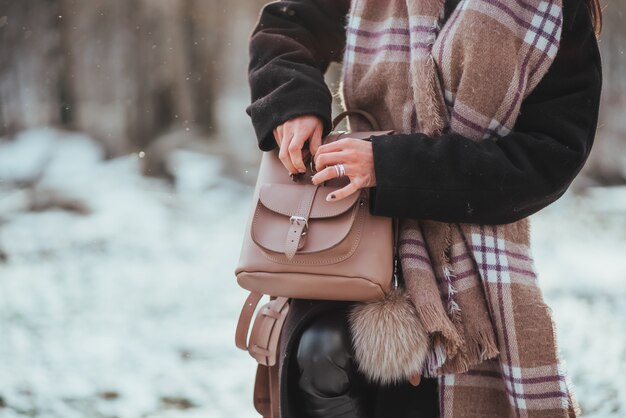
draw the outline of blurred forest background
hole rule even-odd
[[[245,107],[250,102],[247,83],[248,39],[264,0],[0,0],[0,418],[35,417],[65,418],[84,417],[253,417],[251,394],[254,362],[235,349],[232,341],[236,316],[246,294],[235,286],[233,275],[259,154]],[[626,417],[626,342],[623,335],[626,312],[625,262],[626,232],[626,1],[605,0],[604,28],[600,43],[603,62],[604,88],[598,134],[587,165],[566,196],[536,217],[533,231],[538,264],[549,304],[553,306],[560,340],[587,417]],[[340,66],[333,65],[326,79],[336,89]],[[612,368],[601,362],[607,358],[616,360]]]
[[[48,125],[77,130],[86,133],[102,143],[111,157],[143,149],[176,130],[191,131],[211,142],[227,139],[231,124],[247,125],[241,106],[248,100],[246,73],[248,36],[259,10],[265,2],[261,0],[193,0],[179,1],[157,0],[90,0],[16,1],[0,0],[0,46],[2,53],[0,68],[0,136],[9,137],[21,130],[35,126]],[[626,104],[626,21],[626,2],[605,0],[604,28],[601,45],[605,76],[603,110],[599,126],[600,139],[594,147],[585,173],[594,181],[613,184],[626,182],[626,169],[622,160],[626,126],[622,117]],[[250,130],[242,130],[242,140],[235,148],[255,145],[249,138]],[[337,69],[329,76],[335,81]]]
[[[91,0],[18,1],[0,0],[0,46],[2,53],[0,68],[0,135],[8,137],[24,129],[43,125],[61,127],[85,132],[103,144],[109,156],[113,157],[143,149],[175,131],[185,131],[214,142],[224,137],[230,120],[245,126],[245,114],[241,114],[241,104],[247,100],[248,93],[246,81],[247,40],[263,1],[192,0],[180,1],[156,0]]]

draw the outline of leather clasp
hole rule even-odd
[[[301,200],[295,213],[290,216],[290,225],[287,233],[285,245],[285,255],[290,260],[294,257],[297,251],[303,248],[305,239],[308,229],[308,219],[310,215],[315,196],[320,186],[309,189],[311,191]]]
[[[305,217],[299,216],[294,215],[290,217],[290,222],[293,226],[294,222],[299,225],[300,223],[304,223],[304,227],[302,231],[301,236],[305,236],[307,232],[308,228],[308,221]]]
[[[288,259],[292,259],[296,252],[303,247],[308,227],[308,220],[301,216],[293,215],[290,219],[290,225],[287,234],[285,248],[285,254]]]

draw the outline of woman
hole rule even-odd
[[[592,147],[597,121],[601,83],[600,59],[595,34],[602,23],[597,0],[530,1],[448,0],[432,28],[410,15],[400,16],[397,11],[419,7],[420,1],[406,1],[397,8],[368,0],[350,1],[328,0],[295,0],[273,3],[265,7],[250,40],[250,83],[253,102],[248,108],[262,151],[278,148],[280,158],[289,173],[304,172],[306,155],[311,154],[318,172],[312,180],[316,185],[345,171],[351,184],[326,198],[337,201],[362,188],[370,188],[370,212],[375,215],[458,224],[505,225],[518,223],[561,197],[583,166]],[[416,387],[407,382],[390,385],[371,384],[356,367],[347,318],[349,303],[295,300],[281,338],[281,417],[417,417],[464,416],[452,410],[434,377],[424,377]],[[322,138],[331,131],[331,95],[322,77],[330,62],[344,60],[344,105],[373,112],[385,129],[395,129],[396,134],[371,137],[371,141],[345,140],[335,144],[321,145]],[[506,81],[517,76],[521,81],[514,99],[520,102],[512,115],[486,122],[481,135],[489,140],[477,140],[472,124],[462,118],[461,95],[471,103],[471,92],[496,90],[499,77]],[[472,24],[472,19],[493,14],[490,18],[520,27],[521,38],[543,54],[527,78],[519,77],[520,66],[502,76],[510,62],[492,58],[515,43],[506,43],[504,25]],[[441,53],[435,78],[444,86],[441,92],[446,110],[439,121],[435,99],[423,106],[421,97],[428,88],[429,57]],[[505,387],[510,399],[496,402],[510,402],[515,413],[534,408],[533,393],[516,392],[517,386],[533,379],[511,375]],[[474,58],[459,65],[459,70],[445,67],[445,42],[456,42],[465,48],[453,53]],[[529,416],[576,416],[571,403],[562,410]],[[467,52],[483,37],[493,37],[491,48]],[[406,27],[367,27],[372,22],[399,22],[410,21]],[[536,16],[525,21],[515,15],[536,6]],[[477,406],[468,416],[515,416],[489,414]],[[420,27],[426,27],[423,42],[412,42]],[[396,102],[408,90],[408,107]],[[426,80],[424,91],[416,87],[414,78]],[[410,61],[409,69],[399,70],[397,62]],[[491,402],[477,395],[470,403]],[[350,120],[352,129],[359,129],[359,120]],[[425,48],[425,60],[414,59]],[[445,85],[460,87],[451,94]],[[499,313],[489,311],[495,321]]]

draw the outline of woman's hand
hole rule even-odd
[[[338,177],[338,173],[334,166],[338,164],[343,164],[345,170],[345,174],[349,179],[351,183],[341,189],[328,195],[325,200],[340,200],[363,188],[376,186],[376,182],[372,146],[371,142],[359,139],[349,138],[345,138],[334,142],[320,146],[315,154],[315,166],[318,173],[312,178],[313,184],[316,185],[328,180]]]
[[[290,174],[301,173],[307,172],[304,162],[305,155],[310,152],[311,155],[315,155],[322,141],[323,123],[321,119],[313,115],[306,115],[293,118],[280,125],[274,129],[273,133],[279,148],[279,158]],[[303,152],[303,149],[307,140],[309,141],[309,148]]]

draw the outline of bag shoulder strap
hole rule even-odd
[[[289,310],[289,298],[283,297],[271,297],[270,301],[261,307],[250,331],[250,326],[255,310],[263,294],[256,292],[250,292],[243,306],[236,329],[235,338],[235,343],[237,347],[245,351],[248,351],[251,356],[261,364],[272,366],[277,363],[277,357],[278,347],[281,330]]]
[[[278,367],[277,365],[269,367],[259,364],[257,367],[253,397],[254,406],[258,413],[264,418],[279,418],[280,405]]]
[[[236,329],[235,342],[237,347],[248,352],[258,363],[253,396],[253,403],[257,411],[265,418],[279,418],[279,367],[277,359],[279,337],[289,306],[287,297],[273,297],[271,301],[262,307],[256,319],[248,341],[250,326],[255,310],[264,294],[257,292],[250,292],[242,308]],[[267,346],[262,348],[257,342]],[[255,337],[259,341],[254,341]]]
[[[250,292],[245,302],[240,314],[236,329],[235,339],[235,343],[237,347],[245,351],[248,351],[248,334],[251,321],[255,310],[260,300],[263,296],[263,294],[256,292]]]

